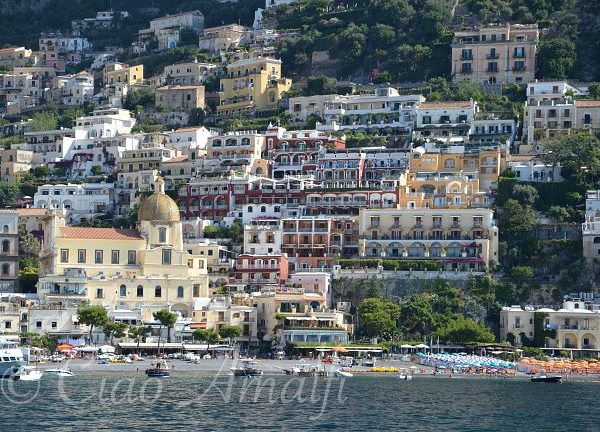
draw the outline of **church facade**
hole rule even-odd
[[[165,309],[180,313],[183,318],[193,317],[193,299],[208,296],[208,277],[205,257],[191,254],[183,248],[182,226],[177,205],[164,191],[164,180],[157,178],[154,193],[141,203],[136,229],[68,227],[60,213],[52,212],[44,219],[44,238],[40,259],[40,278],[38,284],[38,293],[41,301],[46,304],[74,305],[81,303],[105,306],[109,310],[126,310],[136,312],[143,321],[151,320],[153,311]]]

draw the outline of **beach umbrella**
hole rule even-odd
[[[349,351],[345,348],[340,346],[339,347],[335,347],[330,350],[333,352],[342,353],[346,353]]]
[[[69,344],[61,344],[56,347],[57,352],[58,351],[69,351],[73,350],[74,346]]]

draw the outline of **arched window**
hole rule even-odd
[[[162,227],[158,229],[159,233],[159,243],[166,243],[166,228]]]
[[[158,298],[162,297],[162,290],[161,286],[157,285],[155,288],[155,297]]]
[[[3,230],[4,233],[8,233],[9,231],[9,227],[8,225],[4,225]]]
[[[183,298],[184,296],[184,287],[182,286],[178,286],[177,291],[177,298]]]
[[[120,285],[119,293],[120,297],[126,297],[127,292],[126,287],[125,285]]]
[[[4,240],[2,243],[2,252],[4,253],[8,253],[10,250],[10,244],[9,240]]]
[[[138,285],[137,288],[136,293],[137,297],[143,297],[144,295],[144,289],[142,285]]]
[[[8,275],[10,271],[10,267],[8,263],[7,265],[6,263],[2,265],[2,275]]]
[[[249,212],[247,213],[251,213],[253,212],[253,208],[252,206],[248,206],[247,211]]]
[[[261,213],[265,213],[266,211],[266,206],[261,206]]]

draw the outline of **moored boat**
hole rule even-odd
[[[25,363],[23,353],[19,347],[19,342],[5,338],[0,338],[0,378],[8,378],[18,371]]]
[[[407,374],[402,374],[402,373],[398,375],[398,378],[405,381],[412,380],[412,376]]]
[[[255,361],[249,360],[243,360],[240,367],[233,367],[229,369],[232,370],[234,376],[259,376],[263,374],[263,372]]]
[[[146,370],[145,373],[148,377],[158,377],[163,378],[170,377],[171,373],[171,369],[166,361],[164,360],[158,362],[151,365],[151,367]]]
[[[339,369],[334,371],[334,376],[342,378],[348,378],[353,377],[353,374],[347,371],[341,370],[343,369]]]
[[[560,383],[562,379],[562,376],[558,375],[548,375],[542,374],[544,375],[538,375],[531,377],[531,382],[539,382],[556,383]]]
[[[53,376],[64,377],[70,377],[74,376],[74,374],[71,370],[62,368],[57,368],[55,369],[48,369],[44,371],[45,374]]]
[[[38,370],[34,367],[28,366],[23,366],[14,374],[10,377],[15,381],[36,381],[41,379],[43,372]]]

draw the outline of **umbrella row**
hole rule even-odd
[[[471,355],[447,354],[428,354],[418,353],[418,363],[434,367],[448,367],[460,369],[473,368],[511,369],[516,367],[517,363],[505,361],[494,357]]]

